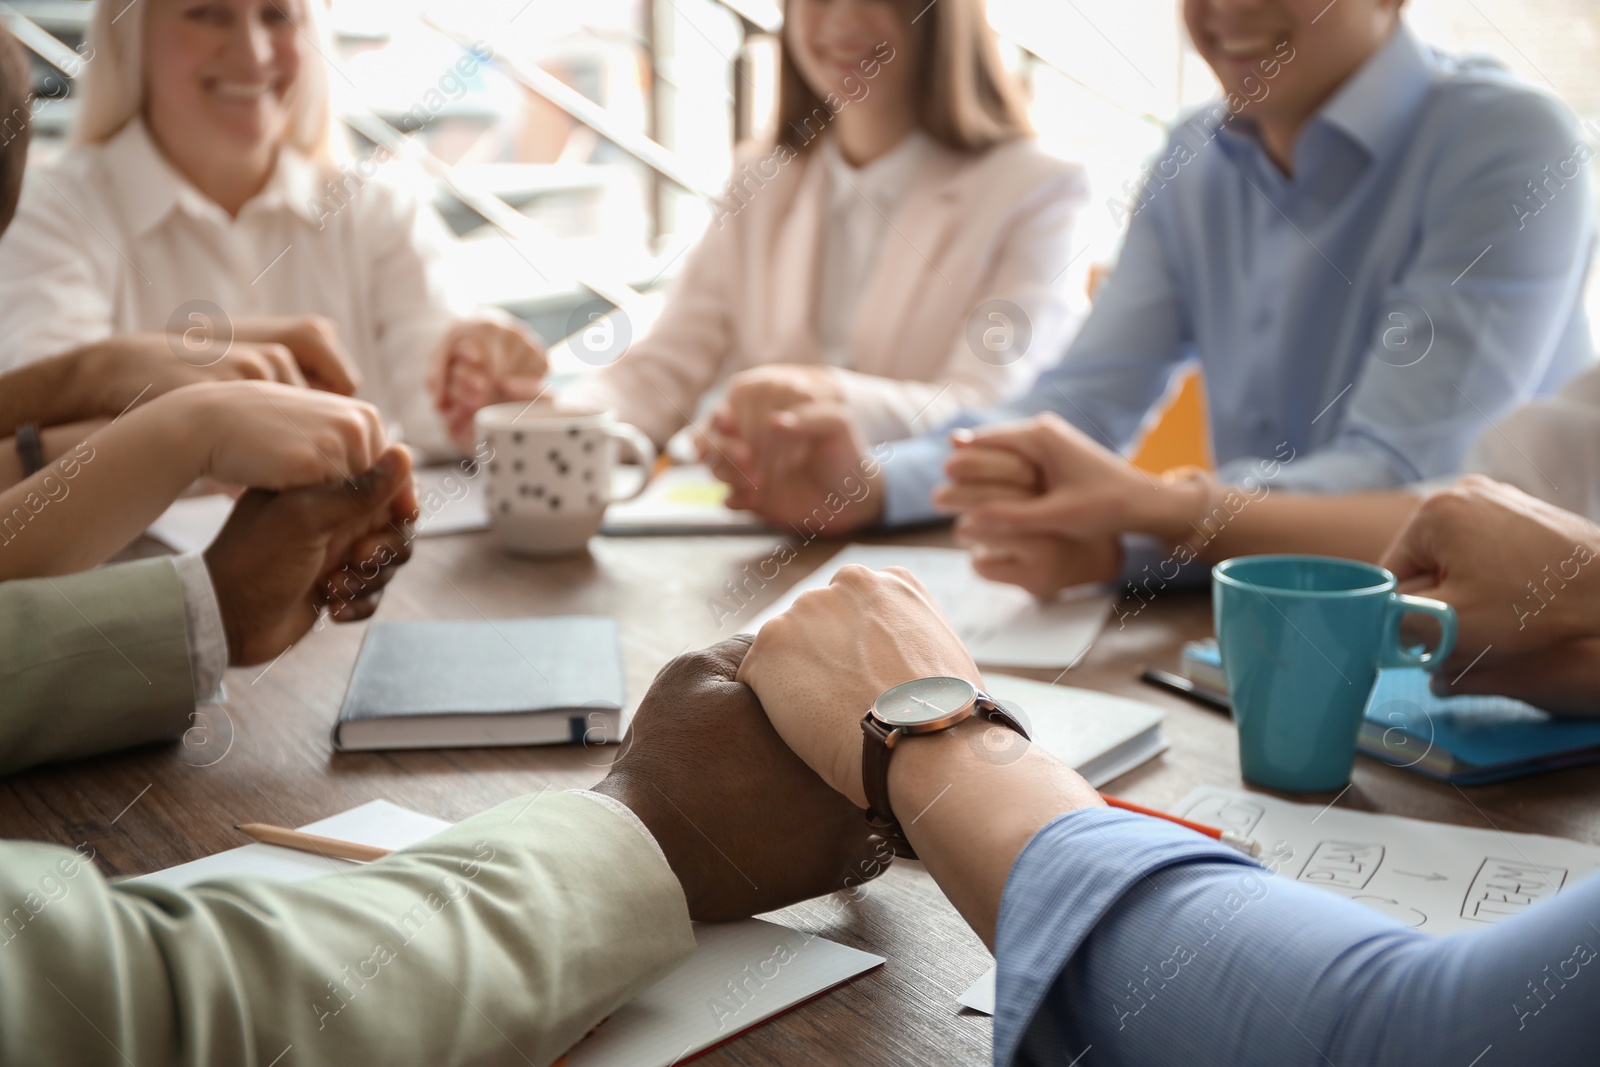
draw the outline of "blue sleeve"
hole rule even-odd
[[[932,433],[894,444],[894,459],[885,465],[885,523],[894,527],[942,517],[930,504],[931,491],[942,482],[949,431],[961,427],[1020,420],[1048,411],[1058,415],[1120,454],[1131,445],[1148,413],[1166,389],[1173,373],[1184,361],[1190,333],[1179,290],[1162,241],[1158,200],[1134,215],[1116,267],[1097,295],[1092,311],[1060,362],[1037,380],[1029,392],[1008,405],[983,412],[969,412]]]
[[[1600,878],[1592,878],[1527,914],[1481,931],[1434,938],[1331,892],[1280,877],[1209,840],[1164,822],[1106,808],[1069,813],[1040,832],[1019,856],[1005,888],[996,940],[998,963],[995,1062],[1000,1067],[1066,1067],[1080,1057],[1097,1067],[1226,1064],[1236,1067],[1305,1067],[1533,1064],[1551,1067],[1594,1063],[1592,1017],[1599,1006]]]

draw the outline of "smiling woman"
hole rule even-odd
[[[842,402],[861,419],[869,437],[885,441],[942,421],[964,406],[993,404],[1023,391],[1073,334],[1083,313],[1083,279],[1069,270],[1082,249],[1072,234],[1088,188],[1082,168],[1041,151],[1025,114],[1022,90],[1003,66],[980,0],[787,0],[781,41],[777,127],[770,141],[744,146],[714,220],[686,265],[653,329],[624,354],[595,353],[601,371],[567,390],[573,401],[614,410],[661,442],[678,432],[721,385],[727,388],[705,425],[717,456],[746,456],[780,413],[814,402]]]
[[[324,10],[319,0],[264,0],[251,4],[154,2],[144,19],[118,18],[107,4],[97,9],[94,35],[110,47],[98,48],[92,74],[84,78],[83,112],[75,139],[91,145],[108,141],[143,112],[150,135],[165,156],[205,194],[233,215],[267,183],[281,144],[289,144],[313,159],[331,160],[335,155],[326,63],[303,61],[311,41],[323,39]]]
[[[174,356],[195,363],[215,363],[236,342],[280,344],[304,366],[343,362],[362,384],[358,396],[376,403],[424,455],[449,455],[470,445],[461,433],[478,405],[532,394],[545,370],[544,349],[517,321],[471,310],[448,292],[441,262],[448,236],[432,209],[393,181],[365,180],[332,213],[325,207],[331,190],[349,190],[348,167],[330,101],[326,0],[146,0],[96,5],[89,29],[90,59],[80,80],[83,104],[72,150],[28,180],[13,229],[0,251],[0,369],[33,362],[118,335],[155,331],[172,334]],[[449,366],[455,383],[434,405],[427,384]],[[494,388],[471,388],[487,377]]]

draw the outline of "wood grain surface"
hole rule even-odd
[[[90,842],[108,876],[145,873],[246,843],[231,827],[256,820],[295,827],[377,798],[457,821],[518,794],[593,784],[604,774],[613,746],[335,754],[328,738],[367,624],[359,623],[315,630],[273,664],[229,672],[226,705],[199,713],[185,740],[32,771],[0,781],[0,835],[69,844]],[[620,619],[629,698],[636,703],[661,665],[675,655],[730,635],[840,547],[835,541],[809,544],[768,583],[757,566],[781,542],[774,536],[595,539],[587,556],[540,563],[504,557],[480,533],[425,540],[386,594],[378,619],[475,619],[558,614],[604,614]],[[774,914],[775,920],[884,956],[888,965],[735,1040],[699,1061],[708,1064],[977,1064],[989,1061],[990,1021],[959,1009],[954,998],[991,964],[987,953],[927,875],[915,863],[899,863],[854,901],[827,897]],[[1121,694],[1165,707],[1170,751],[1111,784],[1110,791],[1147,805],[1165,808],[1199,784],[1240,787],[1234,735],[1228,718],[1142,684],[1136,676],[1145,664],[1175,668],[1182,641],[1210,634],[1209,599],[1204,593],[1167,593],[1119,627],[1115,618],[1084,661],[1057,679],[1053,672],[1020,672],[1036,678]],[[1352,785],[1336,799],[1339,806],[1505,830],[1540,832],[1600,843],[1600,794],[1590,767],[1464,790],[1358,758]],[[941,530],[879,538],[880,543],[948,544]],[[726,608],[748,604],[730,619]]]

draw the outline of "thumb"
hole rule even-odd
[[[1008,450],[1028,460],[1041,470],[1048,469],[1051,453],[1048,442],[1034,421],[1030,420],[956,430],[951,434],[952,444],[959,448],[978,446]]]
[[[1434,541],[1433,525],[1427,512],[1418,512],[1396,537],[1380,559],[1379,565],[1391,571],[1401,583],[1413,582],[1417,579],[1436,576],[1439,571],[1438,553]]]
[[[285,497],[300,496],[302,514],[316,527],[333,527],[368,517],[403,493],[412,493],[412,462],[409,452],[403,446],[395,445],[387,449],[371,468],[348,479],[279,494]]]

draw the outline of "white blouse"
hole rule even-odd
[[[834,137],[823,138],[818,148],[830,176],[825,225],[822,236],[822,268],[817,291],[816,324],[824,362],[847,369],[857,369],[849,349],[849,338],[857,318],[861,297],[872,277],[880,252],[887,242],[897,238],[891,223],[931,152],[932,140],[921,131],[913,131],[894,149],[863,167],[852,166],[844,158]]]
[[[104,144],[72,147],[50,166],[29,169],[16,218],[0,245],[0,370],[45,358],[113,334],[188,329],[203,300],[231,317],[319,314],[333,321],[364,380],[359,394],[400,424],[404,437],[428,455],[454,452],[425,387],[429,362],[447,330],[464,310],[447,292],[440,260],[449,235],[434,211],[378,174],[367,181],[284,148],[266,187],[233,218],[192,186],[163,157],[138,119]]]

